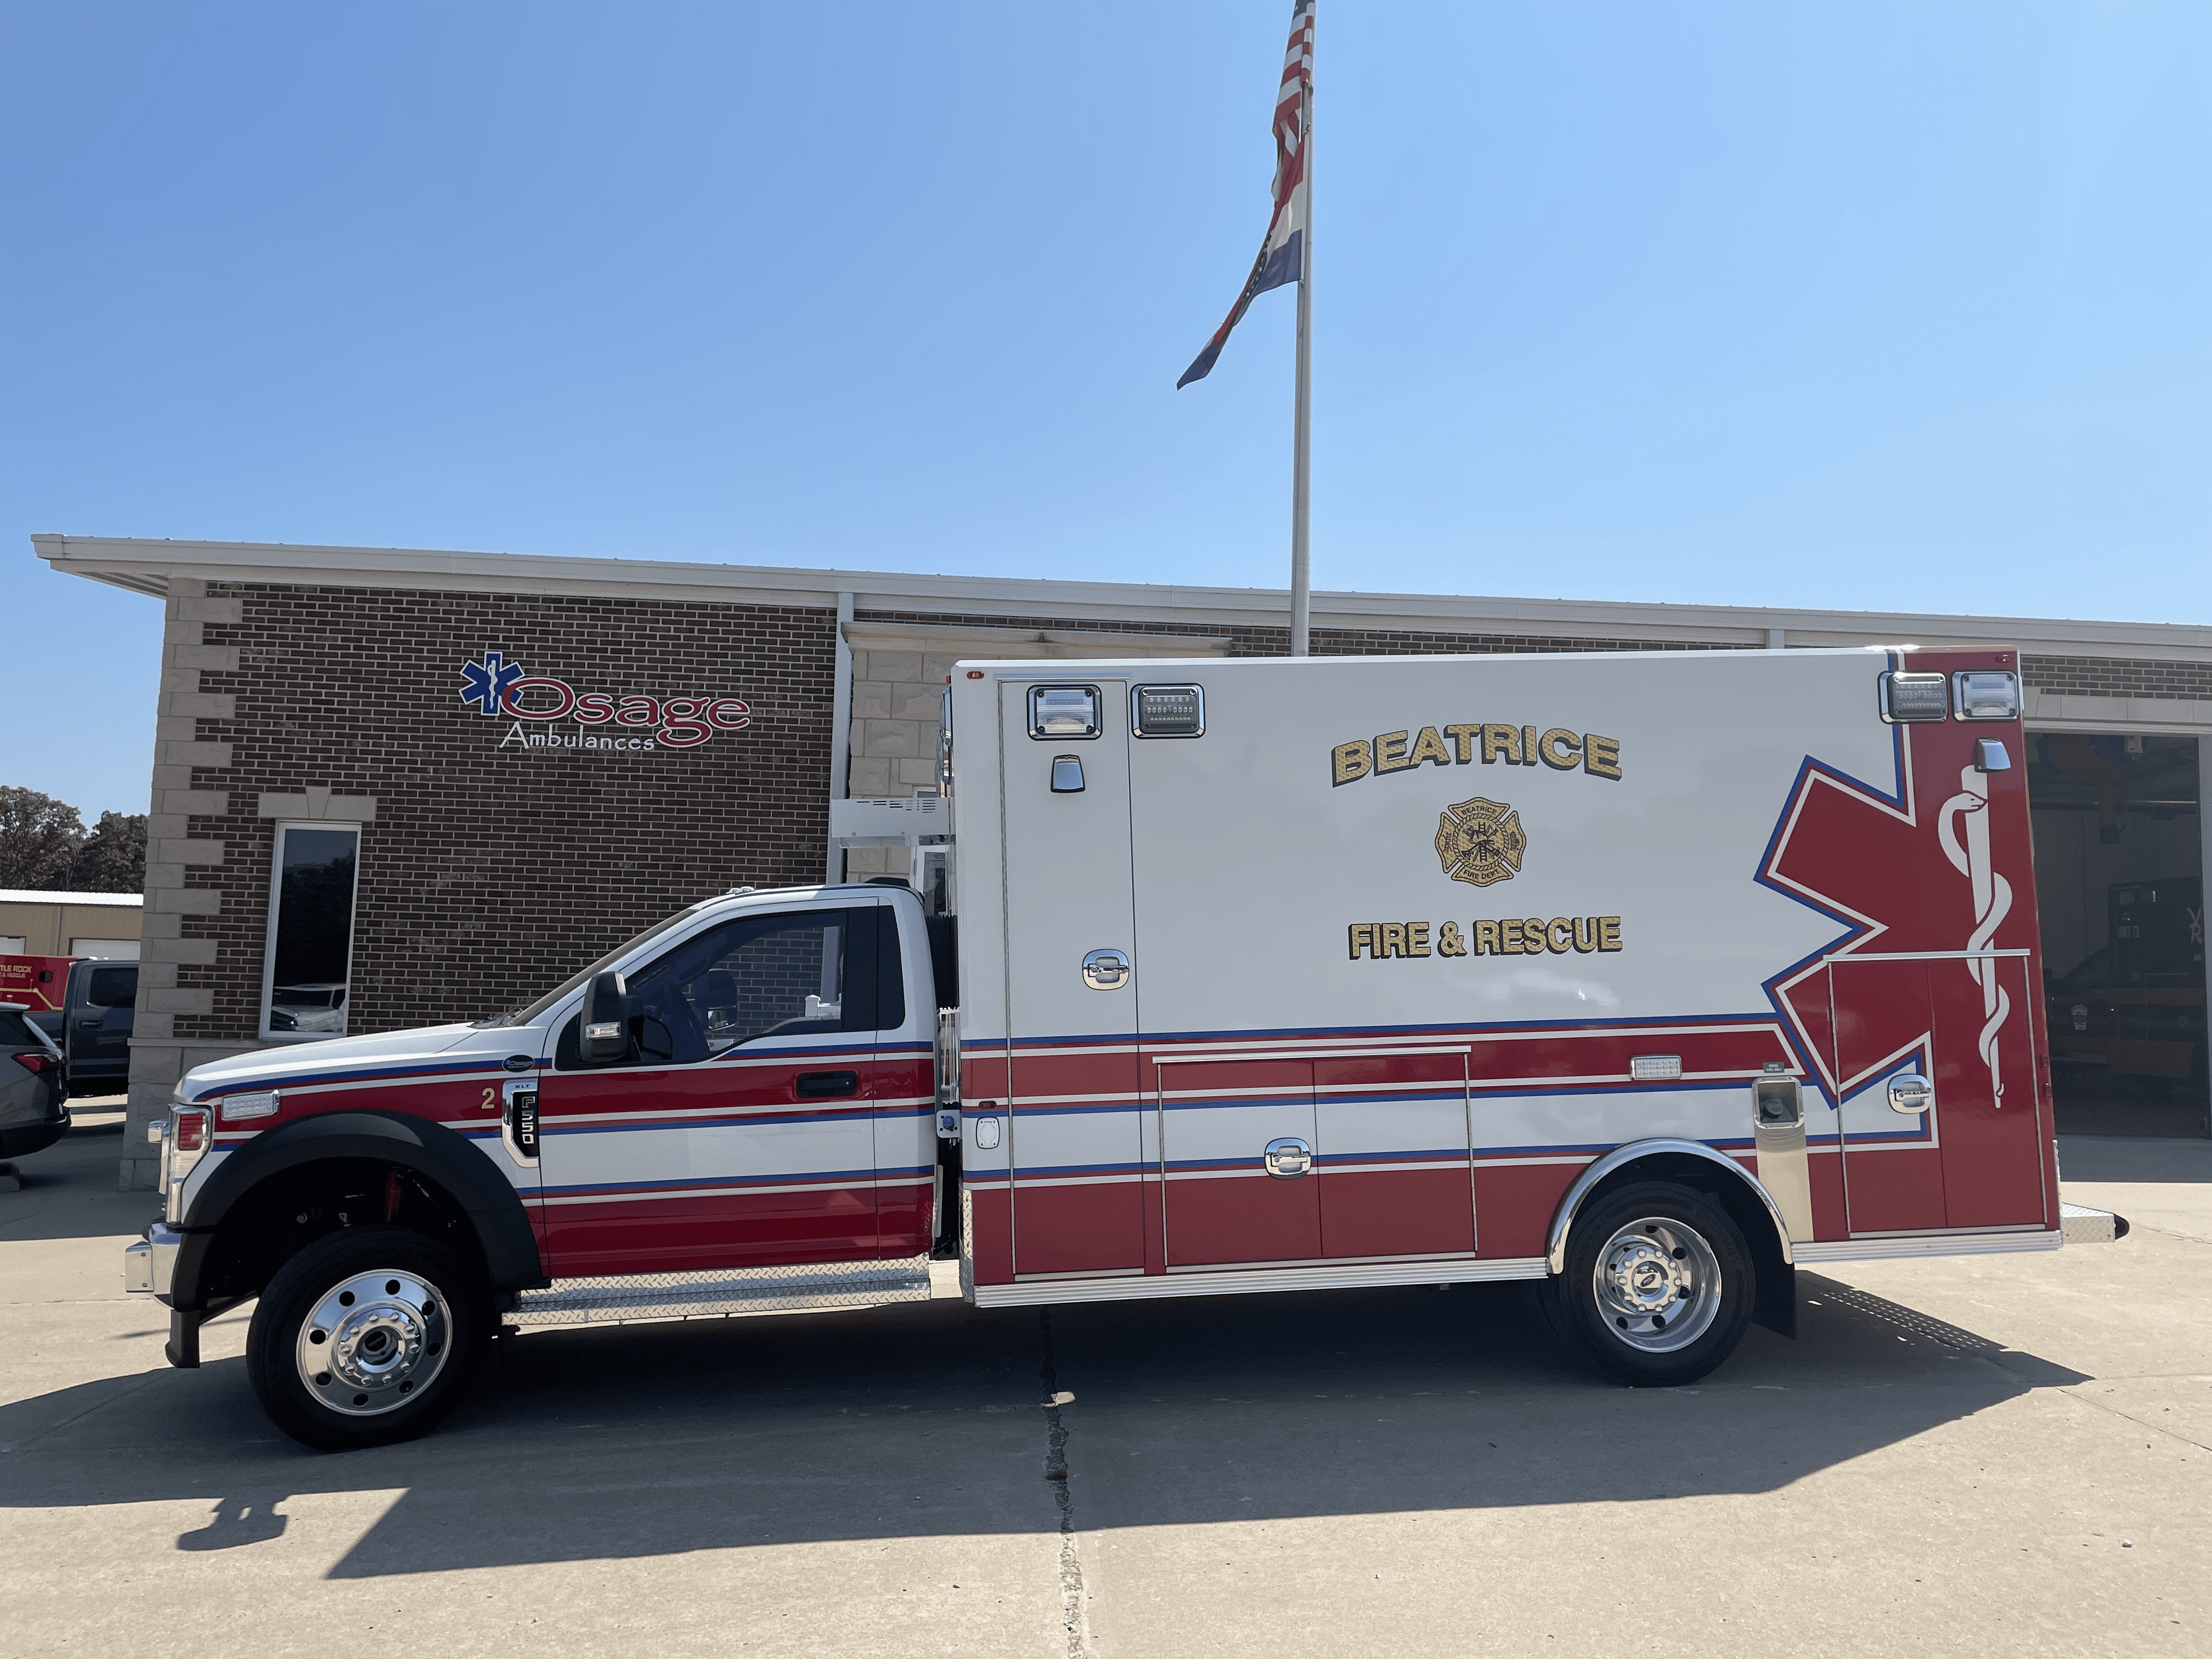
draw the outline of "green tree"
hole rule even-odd
[[[144,890],[148,820],[146,816],[103,811],[95,827],[77,852],[67,885],[77,891],[142,894]]]
[[[69,885],[85,835],[77,809],[37,791],[12,786],[0,786],[0,887],[46,890],[65,890]]]

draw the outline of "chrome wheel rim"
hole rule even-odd
[[[299,1373],[311,1396],[339,1414],[365,1418],[393,1411],[421,1394],[442,1370],[451,1346],[450,1319],[445,1299],[428,1281],[402,1270],[382,1270],[356,1274],[332,1286],[321,1296],[301,1323],[295,1351]]]
[[[1680,1220],[1664,1217],[1645,1217],[1620,1227],[1600,1250],[1594,1273],[1594,1297],[1601,1322],[1613,1338],[1632,1349],[1653,1354],[1674,1352],[1692,1344],[1712,1326],[1720,1310],[1722,1286],[1718,1260],[1705,1237]]]

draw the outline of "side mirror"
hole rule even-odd
[[[630,1001],[623,974],[609,970],[593,977],[583,1007],[579,1054],[586,1063],[611,1063],[628,1057],[630,1043],[629,1020]]]

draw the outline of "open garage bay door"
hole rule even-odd
[[[2029,743],[2029,782],[2057,1129],[2066,1133],[2205,1136],[2212,1093],[2207,1073],[2206,969],[2199,739],[2189,737],[2068,732],[2033,733]]]

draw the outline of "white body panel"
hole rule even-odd
[[[2017,915],[1977,918],[1938,842],[1971,736],[2008,740],[2023,764],[2017,724],[1894,726],[1880,717],[1879,677],[1920,660],[1860,650],[958,665],[951,696],[967,1109],[1006,1120],[998,1145],[966,1144],[977,1281],[1534,1253],[1559,1188],[1595,1156],[1647,1138],[1682,1137],[1753,1167],[1750,1082],[1771,1067],[1803,1083],[1804,1151],[1819,1166],[1788,1182],[1803,1231],[1881,1232],[1958,1231],[1972,1203],[1996,1204],[2001,1228],[2051,1231],[2033,1139],[2008,1127],[2039,1110],[2027,1073],[2033,1006],[2032,875],[2014,874]],[[1982,1038],[1985,1095],[2010,1059],[2012,1117],[1985,1115],[2012,1149],[2007,1197],[1970,1200],[1960,1167],[1937,1168],[1947,1120],[1964,1126],[1971,1078],[1918,1119],[1892,1112],[1877,1085],[1890,1073],[1959,1061],[1933,1004],[1881,1066],[1847,1066],[1826,1011],[1790,978],[1848,958],[1854,985],[1894,991],[1877,957],[1905,937],[1942,957],[2003,948],[2010,1000]],[[1096,686],[1107,719],[1095,739],[1034,738],[1022,715],[1029,687]],[[1202,736],[1130,736],[1133,685],[1202,686]],[[1115,945],[1127,892],[1132,980],[1115,990],[1085,987],[1078,969],[1086,949]],[[1262,1174],[1263,1149],[1283,1139],[1311,1145],[1308,1197]],[[1910,841],[1905,850],[1850,850],[1854,813]],[[1051,760],[1064,752],[1084,758],[1085,791],[1052,793]],[[1143,1186],[1137,1223],[1083,1188]],[[1962,960],[1926,981],[1940,1004],[1978,970]],[[1679,1057],[1679,1076],[1632,1077],[1635,1055]],[[1448,1177],[1474,1189],[1472,1219],[1447,1217]],[[1841,1130],[1848,1125],[1855,1187],[1845,1221]],[[2025,797],[2004,799],[2021,832],[2003,856],[2025,855]]]

